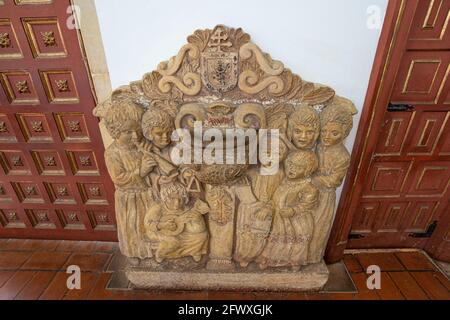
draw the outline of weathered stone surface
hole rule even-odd
[[[216,290],[239,291],[281,291],[285,292],[290,291],[294,292],[303,291],[320,291],[328,281],[329,272],[324,262],[303,267],[299,272],[292,272],[288,271],[284,272],[262,272],[257,269],[251,270],[236,270],[233,272],[211,272],[203,270],[195,272],[191,271],[187,272],[175,272],[171,271],[161,272],[150,271],[145,269],[133,268],[126,271],[127,277],[134,286],[145,289],[178,290]]]
[[[131,266],[127,275],[136,286],[149,288],[202,289],[314,290],[324,285],[327,277],[326,267],[321,263],[333,221],[337,189],[342,183],[350,163],[350,155],[344,146],[344,140],[349,134],[357,111],[352,102],[336,95],[332,88],[307,82],[259,49],[241,29],[233,29],[220,25],[212,30],[197,30],[178,54],[138,81],[118,89],[94,111],[114,140],[104,153],[108,170],[116,186],[116,212],[121,253],[128,257]],[[241,129],[250,139],[232,139],[232,147],[227,149],[230,131],[234,134]],[[198,141],[191,134],[205,131],[206,141]],[[194,146],[194,151],[179,153],[180,146]],[[240,156],[243,150],[242,162],[228,162]],[[175,154],[186,161],[176,161]],[[217,159],[224,154],[224,163]],[[185,143],[176,143],[180,137]],[[250,160],[257,155],[257,161]]]

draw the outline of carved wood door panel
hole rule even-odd
[[[76,28],[69,28],[67,22],[73,21],[68,11],[70,0],[32,0],[6,0],[0,2],[0,237],[96,240],[116,240],[114,210],[114,187],[107,173],[103,154],[104,150],[97,119],[91,113],[96,104],[80,36]]]
[[[397,44],[403,42],[403,49],[395,51],[400,58],[396,66],[393,62],[387,72],[392,74],[392,86],[386,85],[383,89],[391,104],[384,113],[382,120],[374,128],[373,135],[377,136],[370,156],[367,174],[358,178],[361,187],[360,197],[352,199],[354,214],[347,248],[402,247],[424,248],[440,259],[450,259],[450,249],[448,245],[446,255],[435,252],[443,242],[448,241],[449,224],[450,174],[450,76],[450,32],[447,27],[450,20],[450,2],[435,0],[403,1],[403,20],[398,27]]]

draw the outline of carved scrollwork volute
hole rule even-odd
[[[245,61],[249,59],[254,55],[258,63],[260,68],[267,74],[271,76],[278,76],[282,74],[284,70],[284,64],[279,61],[272,61],[268,59],[263,53],[260,48],[253,43],[247,43],[241,47],[239,52],[241,60]]]
[[[265,112],[263,106],[258,104],[253,104],[249,103],[241,105],[235,112],[234,117],[235,124],[238,128],[242,128],[246,129],[250,128],[259,129],[267,129],[267,122]]]
[[[201,90],[201,78],[198,74],[192,73],[188,73],[183,76],[182,80],[175,76],[164,76],[160,81],[158,85],[159,90],[163,93],[167,93],[171,92],[173,85],[174,85],[185,94],[190,96],[194,96],[198,94]]]
[[[249,60],[253,57],[256,61],[261,71],[267,76],[262,79],[254,70],[246,70],[241,73],[239,77],[239,88],[244,92],[250,94],[256,94],[266,89],[267,88],[270,94],[276,95],[282,93],[285,88],[285,83],[280,75],[285,71],[284,66],[282,62],[272,60],[269,55],[265,55],[254,43],[247,43],[240,48],[239,54],[241,61]]]
[[[179,111],[175,120],[175,125],[177,129],[192,129],[194,126],[194,122],[197,121],[204,122],[206,118],[206,113],[204,109],[202,104],[194,103],[190,104],[187,104],[181,107]]]
[[[158,88],[162,93],[166,94],[171,92],[174,86],[186,95],[193,96],[197,95],[202,90],[202,84],[200,75],[193,72],[187,72],[180,78],[177,74],[185,61],[186,55],[191,61],[200,59],[200,50],[195,44],[186,44],[179,52],[177,56],[173,57],[167,62],[163,62],[159,64],[157,71],[162,77],[159,81]]]
[[[192,44],[187,44],[180,50],[177,56],[173,57],[167,62],[161,62],[158,66],[157,71],[163,76],[171,76],[177,73],[180,68],[182,64],[186,54],[188,54],[191,59],[198,59],[200,55],[200,51],[199,51],[198,47]]]

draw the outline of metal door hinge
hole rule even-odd
[[[435,221],[431,224],[430,224],[425,233],[413,233],[409,234],[409,237],[416,238],[431,238],[438,225],[438,221]]]
[[[366,237],[362,234],[354,233],[350,233],[348,239],[350,240],[354,240],[363,239]]]
[[[412,105],[402,104],[395,104],[389,103],[389,105],[387,109],[388,112],[408,112],[416,110],[414,109],[416,108]]]

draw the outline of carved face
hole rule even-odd
[[[127,121],[123,126],[121,129],[121,132],[117,140],[120,144],[124,145],[133,146],[140,142],[142,139],[142,134],[139,123],[134,121]]]
[[[304,150],[308,150],[313,148],[318,138],[319,134],[318,130],[317,130],[312,126],[303,125],[299,125],[292,129],[292,143],[298,148]]]
[[[186,199],[183,198],[183,197],[172,196],[169,200],[165,202],[165,204],[169,210],[173,210],[175,211],[179,210],[183,210],[185,206]]]
[[[172,132],[171,128],[154,127],[150,129],[150,133],[149,137],[153,144],[160,149],[162,149],[170,145]]]
[[[295,158],[288,158],[285,163],[285,170],[286,176],[290,179],[295,179],[304,178],[306,174],[306,170],[303,166],[296,163]]]
[[[342,125],[338,123],[337,123],[332,122],[328,123],[322,128],[321,133],[321,141],[324,146],[332,146],[337,144],[343,141],[345,137],[344,134],[344,129]]]

